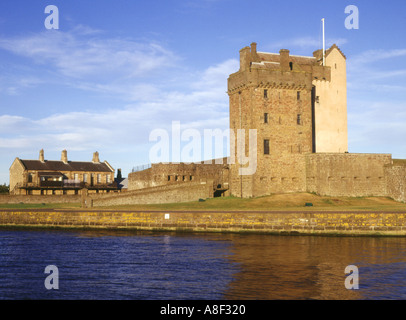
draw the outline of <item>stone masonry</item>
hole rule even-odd
[[[405,201],[406,162],[394,160],[390,154],[348,154],[347,113],[346,65],[346,58],[340,49],[335,45],[326,51],[324,65],[321,50],[315,51],[312,57],[290,55],[289,50],[283,49],[278,54],[258,52],[256,42],[240,50],[240,69],[228,77],[228,92],[230,103],[230,129],[235,132],[245,131],[245,139],[238,140],[238,134],[234,134],[234,148],[231,155],[237,161],[230,165],[230,194],[240,197],[257,197],[275,193],[314,192],[322,195],[339,196],[388,196],[400,201]],[[245,166],[239,159],[243,156],[248,157],[253,149],[256,152],[256,171],[249,175],[241,175],[239,170]],[[252,147],[248,137],[249,130],[256,130],[256,141]],[[239,153],[239,143],[244,153]]]

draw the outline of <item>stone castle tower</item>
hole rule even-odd
[[[234,135],[234,147],[231,155],[236,160],[230,167],[230,191],[232,195],[244,197],[254,197],[281,192],[301,192],[306,190],[306,154],[317,153],[344,153],[348,151],[347,120],[346,58],[337,46],[333,45],[325,54],[325,64],[323,65],[323,50],[315,51],[312,57],[290,55],[289,50],[280,50],[279,54],[258,52],[256,43],[252,43],[250,47],[246,47],[240,50],[240,70],[228,77],[228,91],[230,102],[230,128]],[[243,150],[243,156],[256,155],[255,172],[244,175],[240,170],[247,166],[240,158],[239,150]],[[256,141],[249,141],[249,130],[256,130]],[[240,138],[238,132],[244,132],[246,137]]]

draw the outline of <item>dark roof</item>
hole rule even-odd
[[[113,170],[105,163],[82,162],[70,161],[66,164],[61,161],[48,161],[42,162],[39,160],[21,160],[20,160],[27,170],[55,171],[78,171],[101,172],[113,172]]]

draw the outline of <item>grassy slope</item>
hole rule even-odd
[[[223,211],[227,210],[238,211],[247,211],[254,210],[258,211],[297,210],[320,210],[343,211],[348,210],[401,211],[406,212],[406,204],[396,202],[391,199],[384,197],[360,197],[356,198],[344,197],[326,197],[305,193],[299,193],[295,194],[282,194],[250,199],[243,199],[232,197],[209,199],[203,202],[197,202],[151,205],[132,205],[96,208],[93,210],[102,209],[131,210],[214,210]],[[0,204],[0,208],[28,209],[29,208],[36,209],[63,208],[67,209],[69,208],[80,209],[80,204]],[[306,207],[305,203],[312,203],[313,207]]]
[[[391,199],[384,197],[364,197],[360,198],[338,197],[324,197],[312,194],[303,193],[297,194],[289,194],[273,195],[264,197],[248,199],[243,199],[231,197],[209,199],[204,202],[198,202],[156,205],[133,205],[114,207],[109,207],[109,209],[121,209],[126,210],[130,209],[171,210],[219,210],[248,211],[252,210],[261,211],[270,211],[287,210],[291,211],[298,210],[329,210],[333,211],[340,210],[372,210],[377,211],[381,210],[390,211],[402,211],[406,212],[406,204],[396,202]],[[313,207],[306,207],[305,203],[312,203]]]

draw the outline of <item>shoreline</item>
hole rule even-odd
[[[99,231],[122,232],[141,232],[164,233],[187,234],[229,234],[252,235],[286,236],[293,237],[305,236],[322,237],[374,237],[378,238],[387,237],[398,238],[406,236],[406,232],[386,231],[377,232],[367,231],[363,232],[355,231],[345,231],[341,232],[327,231],[308,232],[292,231],[277,231],[267,230],[263,231],[257,230],[235,230],[225,229],[211,230],[203,229],[201,230],[189,228],[177,228],[129,227],[100,227],[57,225],[16,225],[9,224],[5,225],[0,225],[0,231],[4,230],[11,231],[67,231]]]

